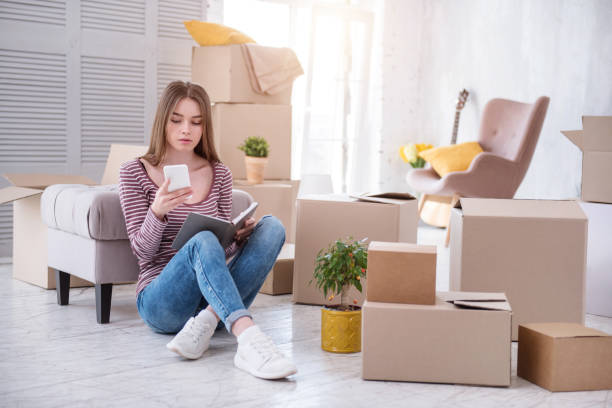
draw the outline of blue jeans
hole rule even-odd
[[[212,307],[230,333],[233,324],[240,318],[246,316],[251,317],[248,308],[254,300],[268,273],[272,268],[285,240],[285,230],[280,221],[274,216],[264,216],[256,225],[249,238],[230,263],[226,264],[225,253],[215,235],[209,231],[202,231],[190,239],[175,255],[158,276],[139,293],[137,303],[139,315],[154,331],[162,333],[175,333],[181,330],[187,320],[209,305]]]

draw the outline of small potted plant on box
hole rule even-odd
[[[350,238],[345,240],[338,240],[334,242],[326,249],[319,251],[316,260],[313,280],[329,301],[333,300],[336,296],[340,295],[340,305],[322,308],[321,335],[321,347],[326,351],[342,353],[361,352],[361,307],[356,305],[356,299],[349,299],[348,293],[351,286],[362,292],[362,279],[366,276],[367,262],[367,249],[364,244],[366,239],[359,241]]]
[[[268,160],[269,146],[267,142],[263,137],[251,136],[246,139],[238,148],[245,153],[245,161],[247,177],[247,181],[252,184],[259,184],[263,182],[264,176],[264,170]]]

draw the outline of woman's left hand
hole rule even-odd
[[[246,240],[250,235],[255,227],[256,223],[254,218],[252,217],[245,221],[243,228],[236,231],[235,239],[240,243],[242,241]]]

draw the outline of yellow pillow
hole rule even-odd
[[[478,142],[469,142],[461,144],[446,146],[420,151],[419,156],[429,163],[439,176],[442,177],[449,173],[459,171],[464,171],[468,169],[472,161],[477,155],[483,151]]]
[[[255,41],[248,36],[232,28],[219,24],[192,20],[190,21],[184,21],[184,25],[190,34],[197,43],[202,46],[210,46],[249,43],[254,43]]]

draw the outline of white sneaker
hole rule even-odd
[[[294,364],[281,353],[271,339],[265,334],[256,325],[248,328],[238,337],[238,348],[234,360],[235,366],[257,377],[265,379],[281,379],[296,373],[297,370]]]
[[[209,346],[211,338],[215,331],[216,325],[211,324],[204,310],[198,316],[190,318],[181,330],[166,346],[170,350],[188,359],[196,359],[200,358]],[[211,314],[212,320],[217,320]]]

